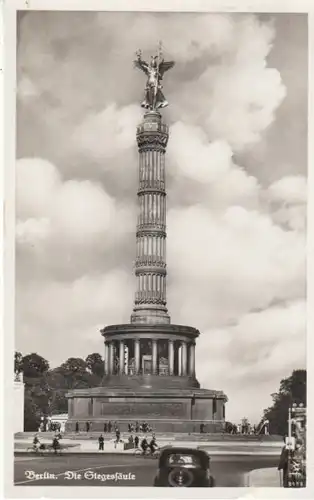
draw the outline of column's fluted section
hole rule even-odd
[[[138,198],[139,212],[137,230],[135,273],[137,277],[137,286],[134,309],[131,318],[131,323],[171,323],[166,306],[166,261],[165,257],[166,237],[166,206],[165,175],[165,154],[168,137],[168,127],[162,123],[160,113],[151,111],[145,114],[143,122],[137,128],[137,140],[139,151],[139,183]]]

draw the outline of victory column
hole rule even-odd
[[[141,105],[146,110],[142,121],[137,128],[137,141],[139,153],[139,179],[138,196],[139,212],[136,231],[136,250],[135,273],[137,284],[134,307],[129,324],[120,324],[108,326],[101,331],[105,345],[105,374],[101,387],[73,390],[68,393],[69,411],[68,430],[74,430],[77,421],[84,427],[86,421],[92,422],[93,430],[103,430],[104,422],[116,421],[123,432],[130,422],[146,420],[156,431],[199,432],[201,426],[208,432],[220,432],[224,427],[226,395],[221,391],[201,389],[195,374],[195,342],[200,333],[195,327],[171,324],[166,304],[166,183],[165,156],[169,133],[168,126],[164,124],[159,110],[166,107],[168,103],[162,91],[162,83],[165,72],[174,67],[174,61],[165,62],[160,46],[157,55],[152,57],[149,63],[143,60],[139,50],[134,65],[145,73],[147,80],[144,99]]]

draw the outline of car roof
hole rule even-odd
[[[160,461],[162,461],[166,460],[169,455],[174,454],[186,454],[195,455],[197,456],[203,461],[209,462],[210,458],[206,451],[201,449],[185,447],[173,446],[169,446],[161,450]]]

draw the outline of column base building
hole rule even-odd
[[[104,377],[102,386],[91,389],[72,390],[68,395],[69,401],[69,418],[66,429],[74,432],[77,421],[83,430],[87,421],[92,423],[92,430],[103,431],[105,422],[117,422],[121,431],[127,431],[129,422],[148,422],[156,432],[199,432],[202,423],[205,432],[220,432],[224,429],[226,396],[222,391],[202,389],[195,376],[195,341],[199,334],[195,328],[177,325],[143,325],[125,324],[106,327],[103,331],[108,349],[113,359],[112,372]]]
[[[157,432],[199,432],[202,425],[205,432],[220,432],[224,429],[226,396],[222,391],[203,389],[197,380],[195,372],[195,344],[200,332],[193,327],[171,324],[166,304],[166,200],[165,177],[165,154],[168,137],[168,127],[164,124],[158,111],[150,110],[145,113],[143,122],[137,128],[137,140],[139,151],[139,188],[138,192],[139,212],[136,234],[136,254],[135,271],[137,287],[130,323],[105,327],[101,332],[105,342],[105,374],[101,388],[71,390],[67,395],[69,404],[67,430],[75,431],[77,424],[84,430],[87,422],[91,423],[91,430],[104,432],[104,424],[110,421],[118,424],[121,431],[127,431],[129,423],[146,422]]]

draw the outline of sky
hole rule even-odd
[[[159,40],[163,41],[165,59],[175,59],[176,65],[164,78],[164,92],[171,106],[163,111],[163,119],[171,127],[166,159],[168,202],[167,229],[168,305],[172,323],[194,326],[201,332],[196,349],[196,374],[203,388],[223,390],[228,395],[226,418],[235,422],[245,416],[256,423],[271,402],[271,396],[279,387],[280,380],[305,365],[306,344],[305,259],[307,172],[307,17],[300,14],[247,14],[47,12],[25,12],[18,21],[17,76],[16,217],[16,349],[25,354],[35,351],[47,359],[53,368],[69,357],[85,357],[91,352],[103,352],[103,339],[98,331],[105,325],[129,322],[136,284],[134,276],[137,172],[136,126],[141,120],[145,76],[132,67],[135,51],[140,48],[145,59],[155,52]]]

